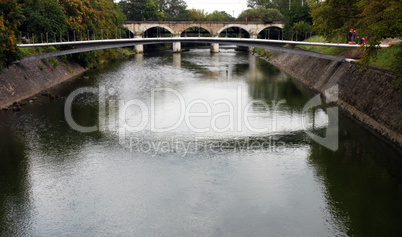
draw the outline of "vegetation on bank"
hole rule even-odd
[[[17,60],[25,56],[40,53],[57,51],[66,48],[56,47],[50,47],[30,49],[20,49],[16,46],[18,41],[25,40],[29,40],[32,35],[36,34],[38,40],[44,38],[46,32],[53,40],[53,36],[58,37],[66,32],[81,32],[94,31],[101,29],[110,32],[110,37],[114,37],[118,32],[114,29],[120,29],[125,20],[125,16],[118,5],[111,0],[98,0],[96,1],[88,0],[0,0],[0,70],[10,65]],[[110,50],[100,50],[93,53],[83,53],[76,55],[79,62],[84,66],[95,66],[104,58],[113,57],[118,53],[115,48]],[[88,38],[87,34],[81,35],[84,40]]]

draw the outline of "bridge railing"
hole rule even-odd
[[[21,32],[18,38],[19,44],[57,43],[62,42],[87,41],[97,40],[126,39],[134,38],[133,33],[124,28],[118,28],[113,30],[105,30],[101,29],[95,30],[77,31],[42,33]],[[284,31],[280,29],[270,28],[272,29],[266,29],[262,31],[257,35],[257,39],[275,40],[282,41],[294,41],[296,42],[301,41],[313,43],[334,43],[343,44],[348,42],[348,37],[347,33],[334,35],[329,39],[325,34],[317,32]],[[250,38],[250,33],[240,29],[239,31],[223,32],[218,36],[222,38],[226,37],[231,38]],[[173,37],[172,34],[163,31],[163,27],[149,35],[146,31],[141,37],[145,38]],[[182,37],[206,37],[199,32],[190,33],[183,32]],[[356,38],[357,43],[361,37],[359,35]]]
[[[117,39],[121,39],[134,38],[133,34],[128,31],[127,29],[123,28],[118,28],[113,30],[102,30],[104,29],[96,30],[77,31],[57,32],[39,32],[41,33],[35,32],[28,32],[22,31],[18,37],[19,44],[28,44],[49,43],[70,42],[79,41],[98,40]]]

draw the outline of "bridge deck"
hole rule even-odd
[[[283,40],[261,39],[239,38],[206,37],[166,37],[164,38],[142,38],[120,39],[91,40],[87,41],[71,41],[67,42],[45,43],[18,44],[18,47],[35,47],[58,46],[75,46],[98,45],[111,45],[117,44],[126,43],[134,45],[139,44],[154,44],[163,43],[182,42],[205,43],[233,44],[237,45],[246,44],[250,44],[262,46],[265,45],[277,45],[279,46],[288,44],[293,45],[327,46],[336,47],[342,47],[357,48],[362,46],[355,44],[356,45],[351,45],[343,43],[327,43],[315,42],[295,41]],[[379,45],[380,48],[384,48],[389,47],[389,45]]]

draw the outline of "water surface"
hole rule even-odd
[[[99,131],[85,134],[74,130],[67,124],[64,115],[64,100],[41,99],[18,113],[0,112],[0,236],[104,236],[108,235],[173,236],[400,236],[402,232],[401,151],[340,112],[339,119],[339,149],[334,152],[316,143],[305,133],[303,123],[303,107],[314,95],[311,91],[256,56],[223,49],[220,54],[210,54],[208,50],[193,50],[182,54],[160,53],[141,55],[91,71],[54,89],[52,93],[67,96],[77,88],[86,87],[104,90],[105,103],[99,102],[98,95],[85,94],[77,97],[72,106],[73,119],[81,126],[101,125]],[[194,102],[188,113],[206,113],[211,109],[209,116],[193,116],[169,131],[155,132],[149,122],[141,131],[121,133],[122,123],[118,101],[139,100],[154,111],[154,127],[161,129],[172,127],[179,119],[182,111],[180,97],[187,107]],[[308,113],[306,126],[319,134],[324,134],[328,123],[327,107]],[[125,124],[134,127],[140,124],[144,112],[137,106],[127,107]],[[248,121],[250,130],[241,114],[245,110],[255,113]],[[254,100],[266,103],[255,103],[247,107],[247,103]],[[265,132],[256,130],[268,128]]]

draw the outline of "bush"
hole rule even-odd
[[[56,58],[52,57],[48,59],[49,62],[53,64],[53,68],[56,69],[59,65],[59,64]]]

